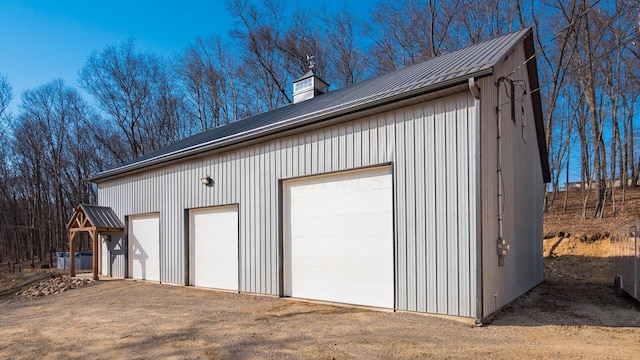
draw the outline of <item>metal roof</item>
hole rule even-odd
[[[308,72],[301,77],[295,80],[294,79],[294,83],[311,77],[315,76],[319,79],[326,83],[326,82],[318,77],[317,76],[313,71],[314,70],[309,70]]]
[[[91,223],[94,227],[103,228],[124,228],[124,226],[120,220],[111,207],[100,206],[94,205],[84,204],[80,204],[79,206],[85,214]]]
[[[493,67],[503,59],[518,44],[526,37],[532,37],[532,28],[528,28],[505,35],[386,74],[335,90],[296,104],[291,104],[206,131],[173,143],[118,167],[100,173],[88,180],[95,182],[140,169],[257,138],[309,124],[368,109],[394,101],[402,100],[467,82],[468,78],[486,76],[493,73]],[[539,135],[538,142],[546,149],[544,138]],[[534,59],[526,65],[536,64]],[[545,154],[543,162],[549,164]],[[542,123],[542,117],[534,121]],[[537,70],[534,74],[537,85]]]

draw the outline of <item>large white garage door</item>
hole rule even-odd
[[[391,308],[394,304],[393,237],[393,204],[391,167],[384,167],[288,181],[284,185],[284,226],[285,230],[284,249],[285,295],[295,297]]]
[[[129,278],[156,281],[160,281],[159,231],[159,214],[148,214],[144,215],[129,216],[129,234],[128,238],[129,264]]]
[[[189,281],[190,285],[213,288],[233,290],[238,290],[238,206],[222,206],[213,208],[195,209],[190,211],[189,267],[190,273]]]

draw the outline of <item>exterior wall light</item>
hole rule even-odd
[[[206,186],[209,186],[213,184],[213,182],[212,178],[208,175],[204,176],[206,177],[201,178],[201,183]]]

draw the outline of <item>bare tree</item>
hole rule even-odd
[[[36,179],[26,184],[24,190],[29,196],[27,220],[23,223],[29,229],[28,234],[34,249],[40,258],[49,250],[50,262],[53,249],[63,247],[66,242],[66,222],[70,216],[70,210],[79,203],[95,200],[92,188],[83,181],[92,171],[91,162],[97,157],[82,126],[92,115],[92,111],[76,90],[68,86],[61,80],[55,80],[34,90],[29,90],[23,93],[20,113],[14,131],[16,140],[13,146],[18,166],[16,170],[23,177]],[[42,219],[48,219],[49,223],[42,223]],[[48,243],[43,242],[48,239]]]
[[[5,113],[13,97],[12,89],[5,75],[0,74],[0,118],[6,115]]]
[[[231,34],[239,43],[243,60],[242,68],[239,74],[242,79],[243,86],[252,93],[258,101],[256,105],[259,110],[270,110],[291,102],[290,89],[290,76],[287,76],[284,58],[277,47],[283,32],[282,27],[285,22],[284,15],[284,2],[276,0],[265,0],[260,8],[245,0],[228,0],[227,5],[228,9],[235,18],[237,23]]]
[[[9,154],[6,146],[1,146],[0,149],[0,261],[2,261],[2,254],[7,254],[11,253],[13,259],[15,258],[15,254],[11,252],[11,241],[9,235],[10,218],[9,214],[11,210],[10,197],[11,196],[9,188],[12,176],[9,172]],[[0,74],[0,143],[6,144],[8,140],[6,132],[11,114],[7,114],[8,107],[13,97],[12,89],[6,77]]]
[[[369,64],[363,49],[357,46],[363,41],[360,34],[360,28],[358,20],[355,15],[344,10],[335,14],[325,15],[323,19],[327,29],[326,46],[330,50],[326,52],[326,60],[327,78],[335,81],[338,87],[359,82],[364,78]]]
[[[243,88],[239,83],[240,72],[236,61],[236,57],[230,49],[231,45],[223,40],[217,34],[203,38],[199,37],[182,52],[177,59],[175,67],[185,101],[186,108],[191,117],[197,120],[196,128],[202,131],[231,122],[244,117],[253,111],[243,100]]]
[[[284,61],[285,71],[291,79],[295,79],[309,71],[309,65],[310,57],[313,56],[315,65],[314,72],[321,77],[325,77],[327,67],[330,65],[327,60],[329,51],[323,45],[323,41],[318,24],[319,17],[315,14],[301,8],[296,8],[290,22],[283,31],[283,35],[277,39],[276,45]]]
[[[420,62],[456,48],[459,44],[450,31],[456,27],[455,19],[462,7],[463,2],[458,0],[445,3],[431,0],[423,2],[414,1],[398,2],[388,0],[378,3],[373,13],[371,25],[366,29],[373,42],[370,52],[375,73],[384,73]]]
[[[13,98],[12,88],[7,79],[4,75],[0,74],[0,136],[4,135],[8,128],[11,116],[7,111],[10,104]]]
[[[571,40],[576,28],[572,25],[579,16],[577,1],[560,1],[556,4],[549,4],[545,15],[537,17],[532,15],[535,24],[536,38],[542,64],[540,68],[540,75],[543,86],[541,90],[544,101],[544,111],[545,137],[550,158],[552,177],[552,196],[549,200],[545,194],[545,207],[552,205],[559,190],[558,181],[565,160],[565,155],[569,153],[568,148],[572,139],[568,136],[572,122],[567,115],[566,107],[558,109],[558,100],[564,99],[566,105],[572,101],[565,85],[567,75],[570,71],[572,60],[576,51],[576,46]]]
[[[79,82],[82,87],[95,97],[101,109],[106,115],[119,129],[128,148],[125,154],[113,154],[121,163],[157,149],[171,141],[178,140],[182,134],[175,132],[176,123],[181,120],[181,114],[177,113],[179,104],[171,86],[170,78],[161,58],[149,53],[137,53],[133,40],[129,40],[118,46],[109,46],[100,53],[93,52],[80,72]],[[165,130],[170,135],[165,137]]]
[[[188,46],[178,60],[176,68],[190,112],[198,121],[199,130],[203,131],[220,125],[230,121],[230,117],[227,105],[226,88],[227,80],[221,62],[230,57],[224,56],[226,53],[219,37],[210,37],[205,39],[197,38],[194,44]]]
[[[476,43],[506,33],[511,30],[514,21],[513,10],[507,5],[511,2],[496,0],[478,0],[463,2],[461,10],[456,13],[457,21],[460,25],[457,30],[458,36],[466,36],[468,43]],[[521,4],[516,1],[516,7]]]
[[[179,82],[175,73],[170,71],[170,67],[166,61],[159,60],[159,71],[157,77],[154,82],[151,106],[146,108],[145,116],[142,117],[142,127],[147,133],[140,138],[146,140],[147,144],[145,147],[151,150],[158,149],[167,144],[174,142],[192,134],[194,129],[195,124],[187,114],[186,106],[178,89]]]

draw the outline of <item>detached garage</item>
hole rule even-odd
[[[192,136],[128,163],[94,176],[100,205],[110,206],[129,228],[119,237],[112,237],[111,247],[128,251],[112,251],[110,260],[117,276],[218,289],[468,317],[480,321],[542,281],[542,204],[544,183],[550,181],[532,29],[525,29],[334,91],[312,71],[294,82],[294,103]]]

